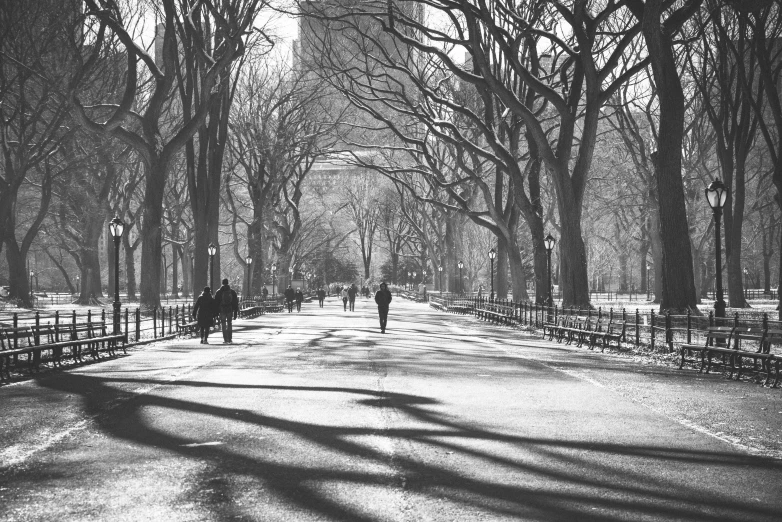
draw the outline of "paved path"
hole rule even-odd
[[[343,313],[341,303],[306,304],[300,314],[279,314],[237,323],[233,345],[200,345],[197,340],[172,341],[135,349],[126,357],[44,374],[33,380],[0,388],[0,520],[511,520],[782,520],[781,391],[678,370],[626,357],[603,355],[524,337],[520,332],[481,324],[474,319],[437,313],[420,304],[393,301],[387,335],[379,334],[375,307],[360,298],[355,313]]]

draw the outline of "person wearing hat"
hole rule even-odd
[[[389,308],[390,303],[392,299],[392,294],[387,288],[386,282],[381,282],[379,291],[375,295],[375,302],[377,303],[380,323],[381,333],[385,333]]]
[[[201,344],[208,344],[208,337],[213,324],[215,301],[212,296],[210,287],[206,286],[198,298],[192,311],[193,319],[197,321],[201,340]]]

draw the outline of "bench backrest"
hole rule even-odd
[[[756,342],[757,344],[756,351],[759,353],[763,352],[765,331],[761,328],[757,327],[735,327],[733,333],[734,345],[734,349],[742,349],[747,350],[751,349],[751,346],[743,347],[741,346],[746,342]]]
[[[775,346],[782,347],[782,330],[774,329],[767,329],[765,333],[762,343],[762,353],[770,353],[771,345]]]
[[[715,340],[726,340],[726,347],[729,347],[735,327],[719,326],[709,326],[706,332],[706,340],[705,342],[706,346],[712,346]]]

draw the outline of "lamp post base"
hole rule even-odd
[[[714,312],[715,318],[726,318],[726,302],[722,299],[716,299],[714,306]]]
[[[120,334],[121,310],[121,302],[116,300],[113,304],[113,330],[114,334]]]

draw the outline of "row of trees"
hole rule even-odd
[[[129,226],[123,242],[128,293],[134,297],[139,264],[141,304],[155,306],[172,267],[172,287],[197,288],[208,283],[207,244],[223,245],[216,258],[216,273],[245,273],[249,254],[253,294],[267,278],[273,261],[279,274],[310,272],[323,282],[350,276],[355,265],[367,281],[382,267],[383,277],[401,284],[412,266],[433,274],[442,265],[445,288],[460,290],[458,261],[468,282],[487,278],[487,250],[495,246],[498,294],[541,301],[546,297],[546,254],[542,239],[550,231],[559,238],[554,273],[567,306],[588,306],[590,291],[615,275],[622,290],[652,280],[662,308],[695,308],[713,278],[713,225],[702,190],[718,174],[731,190],[724,218],[730,306],[744,306],[742,291],[747,267],[769,284],[780,235],[778,192],[782,189],[779,2],[667,1],[476,3],[466,1],[342,3],[338,0],[300,5],[302,38],[292,67],[272,57],[273,35],[255,23],[268,8],[262,1],[161,0],[143,5],[102,0],[31,3],[14,0],[3,4],[3,166],[0,187],[0,227],[12,294],[25,300],[29,294],[24,262],[31,248],[44,252],[70,286],[69,265],[79,267],[82,298],[101,294],[100,249],[107,218],[119,214]],[[154,33],[144,26],[155,15]]]
[[[329,2],[302,9],[326,30],[310,30],[311,47],[328,50],[313,58],[323,78],[370,121],[351,145],[376,154],[354,156],[356,164],[383,172],[409,197],[425,204],[436,225],[414,221],[444,243],[429,242],[427,251],[433,266],[455,267],[457,220],[467,218],[497,237],[499,289],[504,293],[503,275],[509,275],[514,299],[527,299],[524,251],[531,257],[538,301],[546,296],[546,255],[543,245],[546,227],[556,230],[559,241],[559,278],[566,306],[588,306],[590,276],[586,238],[611,244],[626,280],[631,249],[637,244],[640,281],[645,281],[647,262],[654,268],[661,308],[696,310],[701,293],[708,288],[711,216],[703,198],[703,189],[717,176],[730,188],[724,219],[730,306],[744,306],[742,253],[745,219],[751,217],[764,241],[764,256],[778,243],[779,198],[771,200],[772,188],[782,189],[779,156],[782,117],[778,110],[782,65],[779,2],[651,1],[480,3],[456,0],[427,2],[426,16],[402,2]],[[584,224],[610,224],[609,231],[585,234]],[[346,61],[345,48],[361,51]]]

